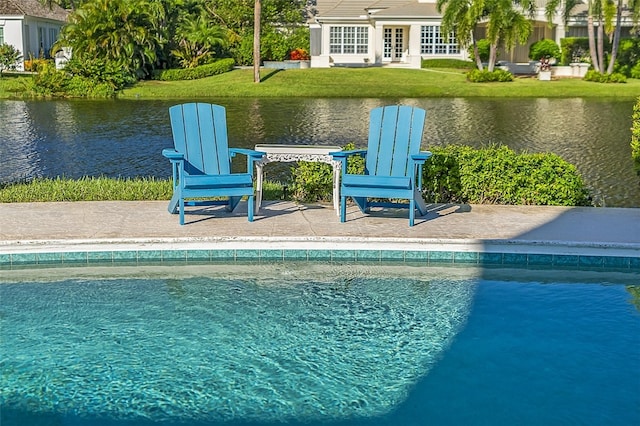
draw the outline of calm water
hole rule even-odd
[[[236,99],[206,100],[226,105],[228,112],[230,145],[248,148],[260,143],[343,145],[351,141],[363,148],[366,144],[368,113],[372,107],[398,102],[420,106],[428,110],[424,147],[457,143],[479,147],[491,144],[505,144],[519,151],[554,152],[577,166],[588,185],[592,187],[598,205],[640,207],[640,184],[633,170],[630,150],[632,102],[594,99],[465,99]],[[166,101],[61,101],[0,101],[0,155],[4,160],[0,170],[0,183],[30,177],[135,176],[170,177],[169,162],[161,156],[161,149],[172,146],[167,107],[178,102]]]
[[[107,279],[91,275],[91,270],[52,270],[26,280],[0,280],[0,313],[2,345],[0,395],[2,425],[100,425],[123,426],[162,425],[446,425],[636,425],[640,419],[640,314],[625,286],[638,283],[638,274],[626,274],[508,270],[479,271],[475,269],[390,267],[354,265],[282,264],[239,268],[235,266],[160,268]]]

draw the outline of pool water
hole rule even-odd
[[[594,273],[396,266],[293,263],[266,265],[211,265],[165,268],[83,268],[4,272],[0,277],[0,420],[2,425],[298,425],[552,425],[557,424],[640,425],[640,313],[629,287],[640,284],[639,274]]]

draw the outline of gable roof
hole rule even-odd
[[[441,16],[437,13],[435,2],[423,2],[416,0],[318,0],[317,5],[318,13],[318,17],[325,18],[361,18],[371,14],[371,16],[388,17],[424,17]]]
[[[53,20],[62,22],[66,22],[69,14],[70,13],[55,3],[50,7],[42,4],[37,0],[0,0],[0,15],[5,16],[9,16],[13,15],[20,16],[27,16]]]

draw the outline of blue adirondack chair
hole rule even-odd
[[[427,151],[420,151],[426,114],[425,110],[415,107],[394,105],[375,108],[370,113],[368,145],[367,150],[359,150],[343,151],[331,153],[334,159],[342,162],[340,213],[340,222],[346,222],[346,198],[351,197],[363,213],[368,213],[370,207],[376,206],[409,208],[409,227],[414,225],[415,212],[416,208],[422,216],[426,213],[426,205],[421,195],[422,177],[422,166],[432,154]],[[365,174],[361,175],[347,173],[348,158],[353,155],[359,155],[365,158]],[[378,199],[407,200],[409,203],[372,201],[368,198]]]
[[[254,206],[253,167],[255,161],[261,159],[265,153],[247,149],[228,148],[226,117],[225,107],[203,103],[186,103],[169,108],[174,145],[174,149],[163,149],[162,154],[172,162],[173,195],[168,207],[169,212],[173,214],[180,212],[180,225],[184,225],[185,205],[210,205],[215,204],[226,205],[229,212],[236,208],[243,196],[248,196],[248,220],[253,222]],[[237,154],[247,155],[247,173],[231,173],[231,160]],[[202,198],[227,197],[223,200],[207,201]]]

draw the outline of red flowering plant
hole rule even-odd
[[[292,50],[289,55],[291,60],[309,60],[310,58],[309,54],[308,53],[305,49],[299,48],[295,48],[297,49]]]

